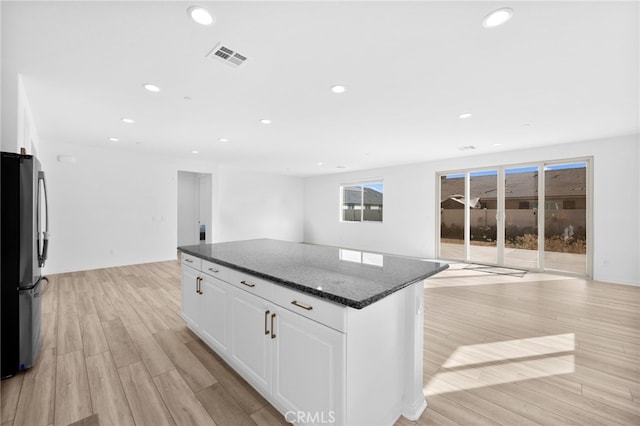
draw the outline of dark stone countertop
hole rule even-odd
[[[269,239],[254,240],[185,246],[177,247],[182,252],[257,276],[261,278],[347,306],[360,309],[381,299],[394,292],[431,276],[448,268],[448,264],[384,254],[366,252],[327,246],[288,242]]]

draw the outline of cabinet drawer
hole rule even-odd
[[[341,332],[346,332],[346,322],[347,308],[308,294],[274,284],[272,300],[275,303],[286,309],[316,321]]]
[[[199,270],[201,269],[202,261],[200,258],[184,253],[182,253],[182,257],[181,259],[182,265],[188,266],[195,269]]]
[[[249,274],[238,271],[232,269],[228,269],[228,278],[225,278],[226,281],[236,287],[268,300],[271,300],[274,284],[268,281]]]
[[[227,267],[219,265],[213,262],[202,259],[202,272],[206,274],[214,277],[220,280],[228,282],[233,278],[233,270]]]

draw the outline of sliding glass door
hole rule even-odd
[[[545,184],[544,199],[545,234],[544,243],[544,265],[545,269],[571,272],[583,275],[587,267],[587,162],[576,162],[574,163],[546,165],[544,169],[544,180]]]
[[[440,239],[439,250],[440,254],[443,258],[460,260],[466,259],[465,228],[465,215],[466,211],[464,207],[465,174],[450,174],[440,176]]]
[[[539,263],[538,224],[538,188],[539,166],[504,168],[504,265],[527,269],[540,269]]]
[[[478,171],[469,173],[469,260],[473,262],[488,264],[495,264],[498,262],[496,214],[497,210],[498,170],[488,170],[486,171]]]
[[[438,249],[440,258],[523,269],[558,271],[586,276],[590,276],[589,247],[590,221],[589,203],[590,197],[590,159],[576,161],[546,162],[535,164],[502,166],[491,169],[479,169],[440,174],[440,234]]]

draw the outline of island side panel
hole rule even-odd
[[[405,351],[414,349],[407,347],[408,339],[406,327],[406,302],[409,298],[405,292],[414,292],[405,288],[390,295],[360,310],[349,308],[348,313],[347,352],[347,378],[346,382],[347,390],[346,403],[347,409],[346,424],[352,426],[391,425],[399,418],[402,412],[406,382],[411,379],[406,377],[405,358]]]
[[[414,421],[418,419],[427,407],[427,403],[424,396],[423,375],[424,333],[424,280],[419,282],[407,288],[404,292],[406,307],[405,315],[406,327],[405,325],[406,335],[405,367],[404,376],[406,379],[404,383],[405,387],[402,405],[402,415],[408,419]]]

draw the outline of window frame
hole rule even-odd
[[[382,178],[372,178],[370,179],[366,179],[343,182],[339,184],[339,223],[375,223],[382,224],[384,220],[384,182]],[[382,189],[383,199],[379,209],[372,209],[370,210],[381,211],[381,220],[365,220],[364,214],[365,210],[364,190],[367,185],[381,185]],[[344,213],[345,209],[344,190],[347,187],[356,187],[361,186],[361,198],[359,207],[358,211],[360,212],[360,220],[344,220]]]

